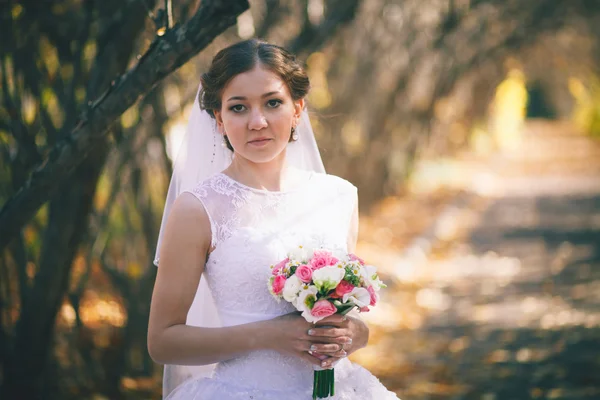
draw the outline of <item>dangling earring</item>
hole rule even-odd
[[[297,141],[299,138],[297,131],[296,133],[296,128],[294,127],[292,127],[291,131],[292,135],[292,139],[293,141]]]
[[[227,148],[227,139],[226,134],[223,134],[221,145],[223,148]]]

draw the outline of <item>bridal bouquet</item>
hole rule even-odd
[[[374,306],[379,298],[378,293],[380,289],[386,287],[377,275],[375,267],[367,264],[354,254],[335,254],[331,251],[324,249],[313,249],[302,246],[298,246],[289,253],[287,258],[271,266],[272,274],[268,281],[268,287],[271,294],[279,301],[283,299],[293,304],[306,320],[313,323],[336,313],[344,315],[354,309],[364,312],[369,311],[369,307]],[[326,370],[315,367],[313,393],[313,399],[327,397],[334,394],[334,369]]]

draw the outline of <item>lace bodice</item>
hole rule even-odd
[[[195,197],[202,202],[210,219],[213,251],[209,255],[205,269],[205,274],[222,322],[226,326],[266,319],[294,311],[293,306],[286,302],[277,302],[267,290],[267,281],[270,275],[269,266],[283,259],[290,249],[301,244],[308,244],[345,251],[352,214],[357,200],[356,188],[347,181],[335,176],[311,172],[300,186],[290,191],[274,192],[250,188],[221,173],[213,176],[191,190]]]

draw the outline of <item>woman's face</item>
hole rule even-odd
[[[226,134],[236,154],[253,163],[262,163],[269,162],[284,154],[284,150],[288,144],[292,128],[297,125],[304,104],[303,100],[293,101],[288,87],[277,74],[266,69],[259,64],[252,70],[235,76],[225,87],[222,94],[222,108],[214,113],[221,132]]]

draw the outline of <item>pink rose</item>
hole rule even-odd
[[[272,275],[277,276],[280,272],[285,266],[289,261],[289,258],[287,258],[283,260],[276,264],[272,271]]]
[[[295,273],[299,279],[303,282],[308,283],[311,281],[312,277],[312,269],[307,265],[304,264],[299,266],[296,268]]]
[[[324,318],[334,314],[337,312],[337,308],[330,302],[327,300],[323,299],[316,302],[313,307],[311,311],[311,315],[315,317]]]
[[[375,306],[378,300],[378,296],[373,287],[374,286],[369,286],[367,289],[370,295],[370,304],[371,306]]]
[[[356,287],[349,282],[344,280],[342,280],[338,285],[335,290],[336,297],[341,298],[345,294],[349,293]]]
[[[281,275],[279,275],[274,278],[272,286],[273,290],[274,293],[278,295],[281,293],[284,287],[286,280],[285,276]]]
[[[331,266],[336,264],[339,260],[332,255],[329,251],[321,250],[316,250],[310,262],[310,267],[314,270],[322,268],[326,266]]]
[[[348,254],[349,261],[358,261],[361,265],[365,265],[365,264],[364,260],[352,253]]]

